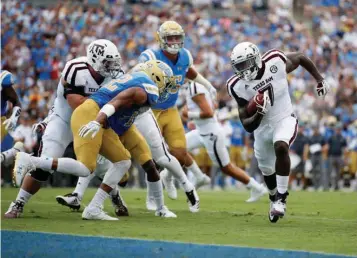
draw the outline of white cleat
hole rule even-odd
[[[147,210],[152,211],[156,211],[157,208],[154,200],[151,196],[150,198],[147,194],[146,205]]]
[[[207,185],[210,185],[211,183],[211,178],[206,175],[201,176],[203,177],[197,178],[196,177],[196,182],[195,187],[197,191],[200,187]]]
[[[252,187],[251,191],[251,195],[250,198],[245,201],[248,203],[255,202],[259,200],[262,196],[268,193],[268,191],[266,187],[262,184],[261,183],[261,187],[258,189],[253,189]]]
[[[5,214],[4,213],[4,217],[9,219],[18,218],[22,215],[24,206],[24,202],[18,200],[16,201],[11,203],[9,208]]]
[[[99,207],[93,207],[87,206],[84,210],[82,214],[82,219],[85,220],[99,220],[114,221],[119,220],[118,218],[109,216]]]
[[[175,200],[177,199],[177,190],[174,184],[174,179],[171,175],[167,174],[170,173],[165,169],[160,173],[160,177],[162,180],[162,182],[167,192],[169,198]]]
[[[286,204],[280,199],[278,199],[278,200],[272,203],[271,212],[270,210],[271,215],[282,217],[285,215],[286,209]]]
[[[186,192],[187,200],[189,207],[190,212],[195,213],[199,212],[200,203],[198,194],[197,193],[195,189],[194,189],[190,192]]]
[[[275,216],[272,212],[273,210],[273,206],[274,202],[271,201],[270,204],[269,215],[268,213],[269,220],[270,222],[275,223],[278,221],[280,217],[276,215]]]
[[[155,216],[158,216],[168,218],[177,218],[177,215],[170,211],[166,206],[162,206],[161,209],[160,209],[155,212]]]
[[[60,196],[56,196],[56,199],[59,204],[69,207],[70,209],[77,210],[77,212],[80,208],[81,201],[79,198],[77,193],[70,193],[63,196],[59,195]]]
[[[12,181],[14,186],[16,187],[20,187],[22,183],[23,179],[27,173],[36,170],[36,166],[32,163],[31,159],[31,155],[23,152],[18,152],[16,155],[15,163],[14,168],[12,174]]]

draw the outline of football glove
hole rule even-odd
[[[92,140],[93,139],[99,131],[101,128],[101,124],[96,121],[90,121],[88,124],[84,125],[80,128],[78,133],[80,137],[84,138],[88,136],[89,135],[91,135]]]
[[[43,133],[45,130],[47,126],[47,123],[44,121],[37,123],[32,126],[32,133],[34,134],[39,133]]]
[[[320,82],[318,82],[318,84],[316,88],[317,94],[319,97],[323,97],[324,98],[329,91],[330,87],[326,81],[327,80],[323,80]]]
[[[268,91],[264,91],[263,95],[263,99],[264,100],[260,101],[257,99],[259,95],[255,95],[254,100],[256,104],[257,108],[257,112],[262,115],[265,115],[267,113],[268,109],[268,108],[271,104],[270,103],[270,99],[268,93]]]
[[[17,106],[16,105],[13,109],[12,114],[9,118],[4,121],[3,124],[5,125],[5,129],[8,131],[10,131],[14,130],[16,126],[21,112],[21,108]]]

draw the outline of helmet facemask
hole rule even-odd
[[[243,79],[247,81],[250,81],[255,79],[258,73],[259,69],[259,56],[253,56],[245,60],[238,62],[236,62],[232,60],[231,64],[234,71],[237,75],[238,77]]]
[[[120,73],[122,73],[121,64],[121,58],[119,57],[115,57],[117,58],[111,58],[109,59],[107,58],[103,60],[100,71],[97,71],[105,77],[110,77],[114,79],[117,78]]]
[[[184,35],[182,34],[173,34],[171,35],[166,35],[163,37],[162,38],[163,46],[162,48],[168,52],[172,54],[177,54],[183,46],[184,44]]]

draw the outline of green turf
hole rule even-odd
[[[289,197],[287,216],[275,224],[269,222],[267,216],[268,202],[267,197],[257,203],[248,204],[243,201],[248,197],[248,192],[200,192],[201,208],[199,213],[193,214],[188,211],[183,192],[179,192],[179,199],[175,201],[169,200],[166,196],[166,202],[169,208],[177,213],[178,219],[165,219],[156,217],[145,209],[145,191],[122,190],[122,194],[129,206],[130,216],[114,222],[82,221],[80,212],[71,212],[68,208],[58,205],[55,200],[55,195],[68,193],[70,189],[42,189],[25,208],[25,212],[22,218],[14,220],[2,220],[2,229],[54,232],[74,234],[140,238],[160,240],[170,240],[197,243],[220,244],[315,251],[357,255],[357,198],[356,193],[323,193],[293,192]],[[8,208],[10,201],[16,197],[17,189],[2,189],[2,213]],[[85,195],[84,203],[88,203],[95,190],[90,188]],[[115,215],[108,200],[105,207],[109,214]]]

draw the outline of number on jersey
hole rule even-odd
[[[273,87],[271,83],[268,84],[257,92],[262,93],[264,93],[262,92],[268,91],[268,94],[271,104],[272,107],[274,104],[274,92]]]

